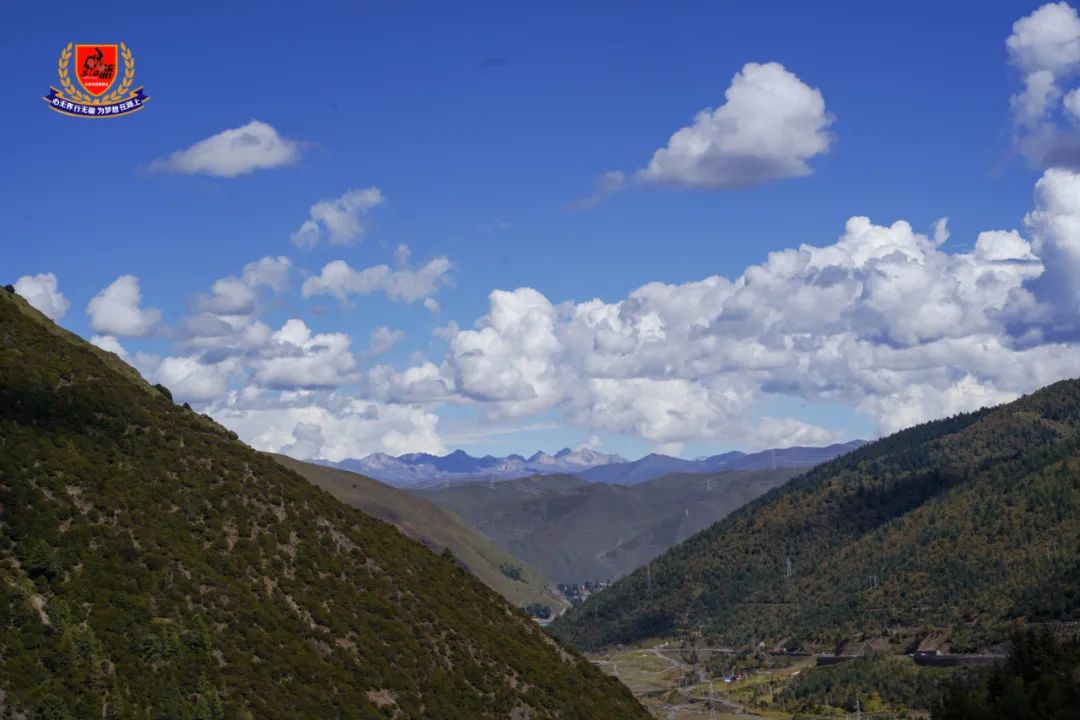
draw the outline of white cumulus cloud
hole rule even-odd
[[[572,207],[580,209],[593,207],[600,203],[604,198],[621,190],[625,187],[627,180],[626,172],[618,170],[604,172],[595,182],[592,194],[573,203]]]
[[[97,333],[122,337],[135,337],[147,335],[153,331],[161,318],[161,311],[155,308],[140,308],[142,297],[138,278],[130,274],[119,277],[112,283],[92,298],[86,309],[92,329]]]
[[[1062,169],[1049,169],[1036,184],[1036,206],[1024,219],[1032,238],[1033,250],[1043,262],[1046,271],[1033,285],[1047,312],[1055,316],[1054,331],[1074,331],[1080,328],[1080,173]]]
[[[267,287],[276,292],[283,292],[289,287],[292,264],[288,257],[282,256],[267,256],[256,261],[251,262],[245,265],[242,271],[241,277],[244,283],[250,287]]]
[[[347,396],[336,392],[308,390],[277,391],[253,386],[231,392],[207,406],[207,412],[218,421],[237,432],[244,441],[261,450],[313,457],[317,456],[333,461],[364,456],[374,452],[384,452],[397,455],[408,452],[444,453],[445,449],[437,433],[438,416],[430,409],[412,405],[390,404]],[[320,436],[323,441],[315,451]]]
[[[293,441],[280,449],[282,453],[291,457],[303,460],[320,458],[322,449],[325,444],[325,439],[322,433],[321,425],[301,421],[296,423],[293,430]]]
[[[115,336],[107,335],[95,335],[90,338],[90,343],[108,352],[114,353],[122,359],[127,360],[129,355],[126,350]]]
[[[214,363],[206,363],[196,356],[172,356],[161,359],[151,378],[167,387],[178,401],[187,401],[198,402],[211,400],[222,396],[226,393],[230,376],[237,367],[234,362]]]
[[[308,249],[314,247],[324,239],[333,245],[346,245],[354,242],[361,238],[367,229],[363,216],[383,203],[384,198],[378,187],[372,187],[365,189],[350,190],[337,198],[318,201],[310,207],[309,216],[291,236],[291,240],[297,247]]]
[[[1045,4],[1030,14],[1016,21],[1006,43],[1009,61],[1021,75],[1022,89],[1012,97],[1011,102],[1019,150],[1035,165],[1080,167],[1080,140],[1074,124],[1063,122],[1067,116],[1076,119],[1080,104],[1075,88],[1066,94],[1066,85],[1074,80],[1080,68],[1080,19],[1075,9],[1065,2]]]
[[[370,357],[376,357],[390,351],[395,346],[404,338],[405,334],[403,331],[393,330],[385,326],[380,326],[371,331],[369,344],[365,352],[365,356]]]
[[[314,334],[302,320],[293,318],[289,320],[271,336],[270,340],[250,362],[253,380],[260,385],[275,388],[315,388],[334,387],[355,381],[358,377],[356,360],[350,351],[351,338],[343,333]]]
[[[214,282],[210,294],[199,296],[196,301],[196,306],[200,309],[211,313],[227,315],[247,314],[253,309],[257,294],[253,288],[238,278],[232,277],[225,277]]]
[[[214,282],[210,293],[196,296],[195,308],[203,312],[221,316],[250,314],[254,310],[259,288],[266,287],[277,293],[284,291],[288,286],[292,265],[290,260],[284,256],[274,257],[269,256],[245,265],[240,277],[232,276],[221,278]]]
[[[455,401],[454,389],[443,368],[429,362],[423,362],[399,371],[388,365],[377,365],[368,372],[368,391],[372,397],[386,402],[428,404]]]
[[[319,275],[307,278],[302,287],[302,294],[305,298],[320,295],[333,296],[344,302],[351,295],[367,295],[381,291],[392,300],[410,303],[429,298],[438,292],[439,288],[449,282],[453,265],[447,257],[438,257],[417,268],[401,267],[395,270],[384,263],[359,270],[352,268],[343,260],[332,261],[323,267]],[[439,307],[424,303],[429,310],[437,311]]]
[[[151,170],[188,174],[204,174],[219,177],[232,178],[262,169],[267,169],[295,163],[301,157],[301,144],[280,135],[271,125],[257,120],[252,120],[243,126],[226,130],[200,141],[185,149],[174,152],[167,158],[154,161],[150,166]]]
[[[57,322],[61,320],[71,305],[59,290],[57,277],[52,273],[42,273],[37,275],[20,277],[14,284],[15,291],[31,305],[47,317]]]
[[[744,187],[782,178],[805,176],[812,172],[808,160],[829,150],[831,139],[829,129],[833,122],[820,91],[807,85],[780,63],[771,62],[766,64],[748,63],[734,77],[725,94],[726,102],[718,108],[701,110],[692,124],[675,132],[666,146],[657,150],[647,166],[638,172],[637,177],[648,182],[716,189]],[[622,177],[607,173],[608,191],[612,181],[621,186]]]

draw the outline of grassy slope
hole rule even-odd
[[[18,298],[0,290],[0,687],[6,714],[18,709],[51,720],[69,718],[388,718],[576,718],[647,717],[625,690],[578,657],[564,651],[525,616],[468,573],[386,525],[338,501],[265,455],[252,451],[210,420],[175,405],[109,356],[56,327]]]
[[[532,603],[547,605],[557,612],[567,605],[548,589],[548,581],[532,568],[501,549],[455,513],[419,496],[384,484],[359,474],[275,455],[275,459],[340,500],[396,527],[410,537],[422,543],[438,554],[448,546],[459,561],[485,583],[516,606],[523,607]],[[521,580],[512,579],[499,570],[504,564],[521,569]]]
[[[594,597],[556,623],[556,632],[580,646],[589,647],[699,629],[726,643],[817,641],[824,646],[838,639],[900,633],[914,636],[942,628],[962,650],[1003,640],[1012,625],[1033,620],[1055,620],[1080,616],[1080,381],[1058,383],[1006,406],[919,426],[884,439],[824,465],[753,502],[706,531],[677,546],[653,563],[651,585],[640,571]]]

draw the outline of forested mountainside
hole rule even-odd
[[[866,446],[817,468],[751,503],[651,563],[571,611],[552,627],[565,639],[586,648],[690,631],[701,632],[720,643],[832,647],[841,639],[889,636],[895,641],[937,631],[947,635],[954,649],[974,649],[1004,640],[1015,625],[1077,618],[1080,608],[1080,381],[1063,381],[1006,405],[916,426]]]
[[[406,535],[439,554],[449,547],[457,560],[481,580],[517,607],[524,607],[535,604],[548,607],[555,612],[561,611],[567,604],[552,592],[549,581],[527,564],[505,551],[456,514],[418,495],[352,472],[275,455],[276,460],[340,500],[394,526]]]
[[[1005,661],[986,671],[972,674],[955,682],[942,702],[934,709],[933,720],[1080,720],[1080,645],[1075,641],[1060,642],[1052,633],[1031,631],[1018,634]]]
[[[776,470],[732,471],[704,474],[674,474],[629,486],[589,483],[572,476],[552,475],[486,484],[478,483],[419,493],[459,513],[510,553],[537,568],[543,575],[559,583],[582,583],[586,581],[609,581],[633,570],[752,499],[798,474],[798,469],[781,468]]]
[[[54,325],[10,291],[0,291],[0,703],[8,717],[209,719],[214,718],[648,718],[624,687],[560,645],[449,557],[435,555],[394,528],[344,504],[196,412],[175,405],[164,388],[149,386],[119,360]]]

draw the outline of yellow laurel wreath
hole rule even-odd
[[[99,102],[106,104],[118,101],[126,97],[134,80],[135,66],[132,53],[122,41],[120,47],[125,69],[124,78],[120,86],[114,91],[104,96]]]
[[[83,102],[83,94],[75,88],[69,78],[68,68],[69,68],[73,44],[69,42],[61,54],[58,66],[58,73],[61,86],[68,97],[77,102]]]
[[[102,97],[96,99],[89,95],[78,90],[71,81],[69,77],[69,69],[72,52],[73,44],[69,42],[62,52],[59,60],[58,71],[61,86],[69,98],[77,102],[94,105],[107,104],[118,101],[127,96],[134,80],[135,65],[132,53],[124,43],[120,43],[121,56],[124,62],[125,71],[123,80],[118,88]]]

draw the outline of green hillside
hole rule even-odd
[[[447,557],[436,555],[391,527],[340,502],[204,417],[172,403],[165,391],[152,389],[115,358],[62,331],[11,293],[0,290],[0,716],[36,718],[273,719],[320,718],[648,718],[624,687],[558,645],[525,616]]]
[[[883,439],[817,468],[751,503],[651,563],[651,579],[641,570],[603,591],[553,625],[558,634],[582,648],[692,631],[702,633],[717,642],[744,646],[761,642],[832,648],[840,640],[888,636],[896,647],[938,630],[956,650],[976,649],[1006,639],[1012,626],[1080,617],[1080,381],[1065,381],[1004,406],[922,425]]]
[[[788,480],[802,470],[781,468],[774,470],[729,471],[707,474],[673,474],[630,486],[588,482],[568,475],[537,476],[488,484],[476,483],[419,493],[463,516],[514,556],[519,557],[556,582],[607,581],[630,572],[754,498]]]
[[[528,565],[510,555],[456,514],[418,496],[355,473],[275,455],[277,461],[306,478],[338,499],[396,527],[404,533],[439,554],[448,546],[459,562],[490,587],[519,608],[535,603],[547,606],[557,613],[567,605],[550,590],[548,581]]]

